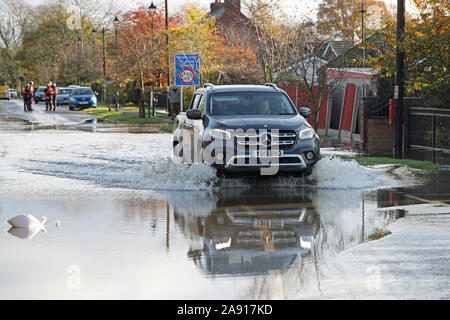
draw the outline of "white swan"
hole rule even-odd
[[[40,231],[45,232],[41,227],[39,227],[33,226],[35,227],[25,228],[12,227],[7,231],[12,235],[22,239],[27,239],[29,240],[33,238],[36,234],[40,232]]]
[[[38,228],[46,230],[45,229],[45,223],[48,219],[46,217],[42,217],[40,222],[37,218],[36,218],[30,214],[22,214],[24,215],[19,215],[8,220],[7,221],[12,227],[23,228]]]

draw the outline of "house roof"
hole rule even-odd
[[[342,55],[344,52],[353,47],[354,43],[350,41],[330,41],[330,43],[333,47],[337,55],[338,56]]]

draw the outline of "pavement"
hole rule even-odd
[[[95,116],[84,113],[69,111],[68,106],[61,106],[57,107],[55,112],[45,112],[45,105],[42,103],[31,105],[34,111],[26,112],[23,109],[23,100],[17,99],[18,100],[0,101],[0,116],[22,119],[30,122],[31,123],[38,123],[42,125],[71,125],[84,123],[95,118]]]
[[[38,123],[44,125],[70,125],[79,124],[96,118],[100,118],[102,117],[82,112],[69,110],[68,106],[58,106],[55,112],[45,112],[45,104],[41,103],[35,104],[33,103],[32,107],[34,111],[30,112],[23,112],[23,100],[18,99],[8,101],[4,100],[0,101],[0,116],[4,116],[13,118],[22,119],[34,123]],[[155,116],[151,116],[163,123],[174,123],[171,119]],[[121,108],[118,108],[118,110],[131,115],[137,115],[140,113]]]
[[[315,298],[350,299],[450,299],[450,209],[448,205],[439,209],[430,204],[425,204],[418,210],[409,206],[402,207],[407,211],[406,217],[398,220],[388,227],[392,234],[377,240],[366,242],[342,252],[333,259],[328,260],[322,271],[327,276],[322,279],[320,285],[321,289]]]

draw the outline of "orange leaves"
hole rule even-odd
[[[165,74],[164,70],[166,67],[166,56],[167,50],[165,42],[165,19],[164,12],[158,10],[152,15],[146,7],[142,6],[137,9],[129,11],[122,15],[118,35],[117,56],[114,57],[119,69],[120,76],[123,80],[132,78],[137,79],[142,82],[149,81],[153,81],[157,83],[166,81],[161,75]],[[181,20],[179,15],[175,15],[169,18],[169,22],[175,26]],[[111,47],[115,47],[114,43]]]

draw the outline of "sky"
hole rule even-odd
[[[214,2],[214,0],[168,0],[169,12],[171,14],[181,10],[184,5],[188,3],[192,3],[197,5],[201,7],[207,11],[209,11],[210,7],[210,3]],[[311,6],[317,7],[316,3],[320,0],[280,0],[280,4],[289,11],[291,9],[298,7],[297,9],[303,12],[309,12]],[[116,0],[119,7],[125,11],[134,8],[136,8],[143,4],[144,5],[149,6],[152,0]],[[30,4],[38,5],[47,3],[53,0],[25,0]],[[158,7],[164,6],[164,0],[154,0],[154,4]],[[108,0],[104,0],[105,2]],[[221,0],[222,2],[225,0]]]
[[[297,18],[305,16],[314,19],[316,15],[316,11],[320,0],[279,0],[282,8],[288,15],[297,17]],[[184,5],[188,3],[193,3],[207,11],[210,9],[210,3],[214,2],[214,0],[168,0],[169,13],[172,14],[181,10]],[[152,0],[115,0],[121,11],[126,11],[140,6],[141,5],[149,6]],[[51,0],[25,0],[29,3],[34,5],[43,4],[53,1]],[[397,0],[383,0],[386,4],[387,8],[390,9],[396,6]],[[406,8],[409,12],[413,9],[412,0],[406,0]],[[164,7],[164,0],[154,0],[155,5],[158,7]],[[106,2],[107,0],[100,0]]]

